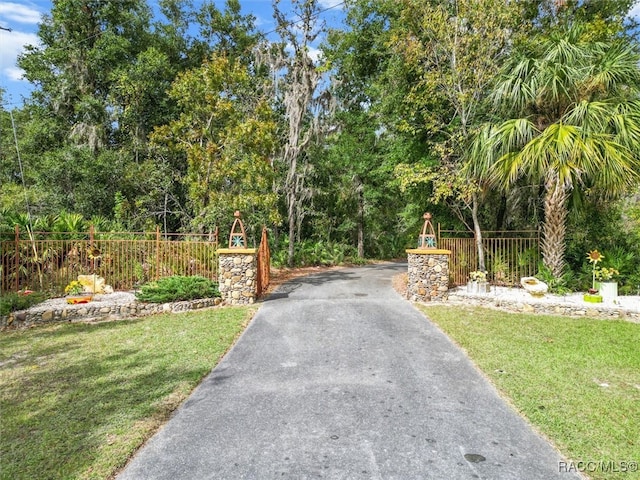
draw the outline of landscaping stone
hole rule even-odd
[[[498,309],[506,311],[521,313],[560,315],[574,317],[588,317],[604,319],[621,319],[640,324],[640,301],[626,300],[622,297],[618,298],[620,304],[608,303],[588,304],[582,300],[582,294],[576,294],[567,297],[555,296],[548,294],[541,298],[532,297],[522,289],[511,289],[504,287],[493,287],[493,295],[470,294],[465,287],[448,290],[448,303],[464,305],[474,305]]]
[[[257,257],[255,249],[230,249],[218,249],[219,265],[219,287],[222,299],[225,302],[232,305],[241,305],[252,304],[255,302],[257,289],[256,279]]]
[[[449,278],[449,260],[450,252],[447,250],[431,250],[426,249],[422,250],[407,250],[408,260],[408,276],[407,295],[409,300],[414,301],[445,301],[447,297]]]
[[[6,316],[0,317],[0,329],[10,328],[28,327],[36,324],[62,322],[81,321],[98,321],[147,316],[159,313],[175,313],[218,306],[222,304],[222,299],[218,298],[201,299],[159,304],[138,302],[132,292],[116,292],[116,293],[94,296],[94,300],[86,304],[71,305],[66,303],[65,298],[51,299],[28,310],[13,312]]]

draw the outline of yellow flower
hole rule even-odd
[[[590,251],[587,255],[589,261],[595,264],[604,259],[604,256],[596,249],[597,250]]]
[[[77,295],[82,293],[83,291],[83,287],[82,285],[79,281],[75,280],[71,282],[65,287],[65,293],[69,295]]]

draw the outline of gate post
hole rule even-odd
[[[244,226],[240,218],[240,212],[235,212],[235,220],[231,232],[229,242],[229,248],[218,249],[219,265],[218,272],[219,288],[223,301],[232,305],[239,305],[254,304],[256,297],[257,257],[255,248],[247,248]]]
[[[437,239],[430,221],[431,216],[428,212],[424,214],[425,221],[421,235],[419,235],[418,248],[405,250],[408,256],[408,279],[407,296],[410,301],[445,301],[448,297],[449,271],[449,259],[452,251],[437,248]]]

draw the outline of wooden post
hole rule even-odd
[[[19,284],[20,258],[19,247],[20,245],[19,236],[20,234],[19,227],[16,223],[15,228],[15,291],[17,292],[19,289]]]
[[[160,244],[160,231],[159,226],[156,226],[156,271],[155,280],[158,280],[160,277]]]

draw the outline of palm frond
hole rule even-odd
[[[630,86],[640,87],[640,72],[638,69],[638,65],[640,58],[634,48],[626,44],[619,43],[612,45],[607,45],[595,50],[594,60],[591,62],[592,68],[588,79],[585,85],[585,91],[591,92],[600,96],[605,95],[609,96],[614,92],[620,91],[620,88]]]
[[[561,122],[570,125],[580,126],[585,133],[592,132],[598,132],[607,130],[607,126],[610,122],[611,117],[615,112],[616,105],[610,102],[604,101],[592,101],[582,100],[570,108],[561,119]]]
[[[506,188],[514,183],[521,176],[524,164],[521,161],[522,152],[540,133],[531,120],[523,118],[506,121],[496,128],[492,129],[489,141],[492,146],[494,152],[493,154],[498,157],[490,174],[493,182]]]

